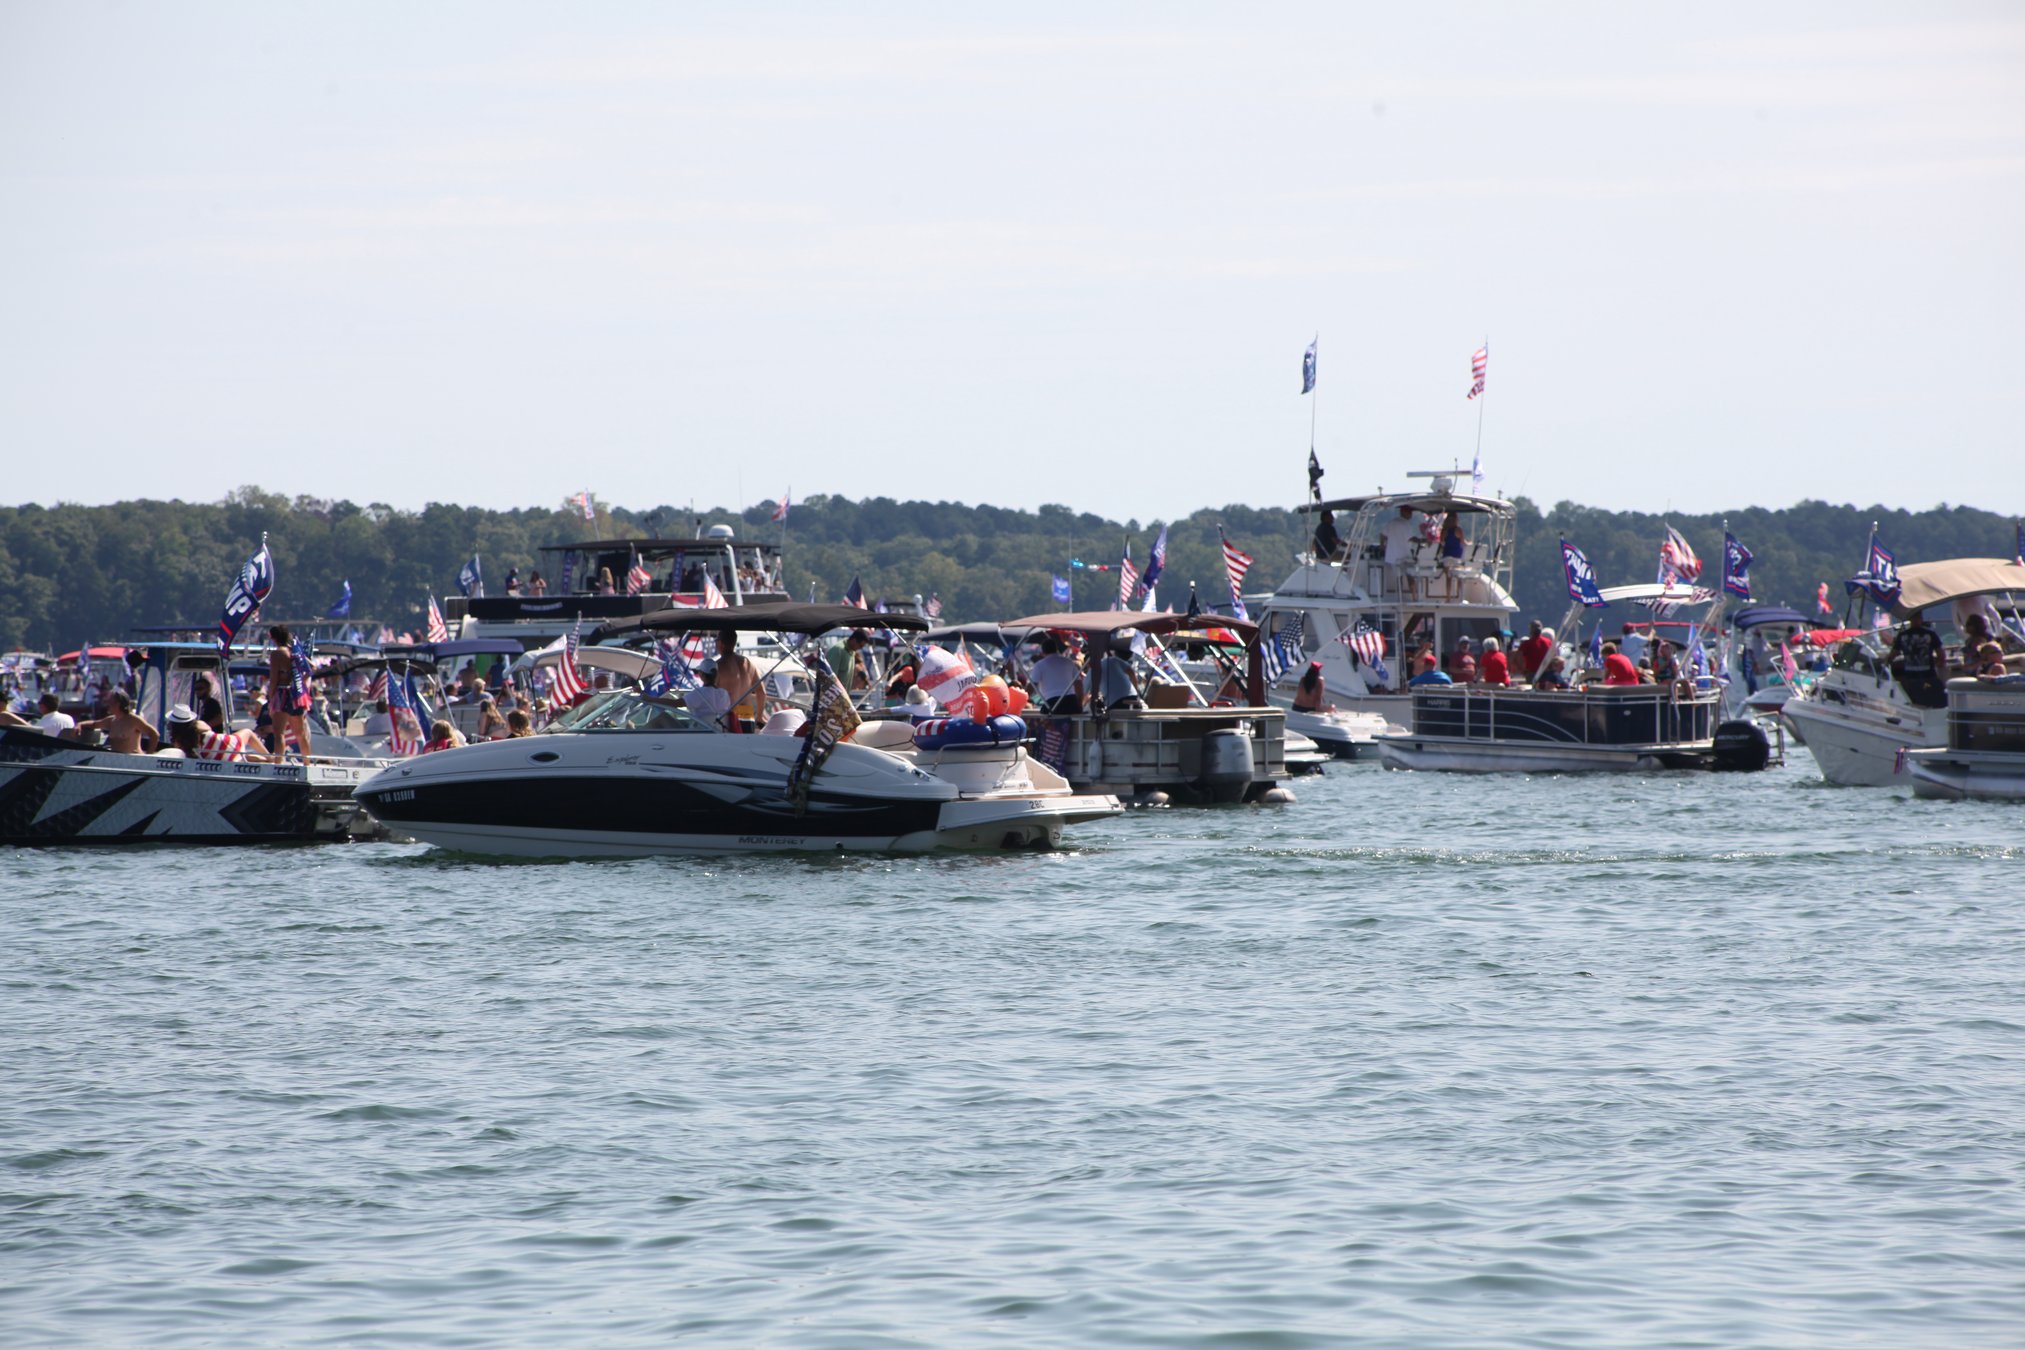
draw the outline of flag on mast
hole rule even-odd
[[[344,619],[349,618],[352,601],[352,590],[348,578],[342,582],[342,593],[339,599],[326,613],[325,617],[329,619]]]
[[[1251,555],[1240,550],[1231,544],[1219,525],[1219,532],[1234,616],[1241,621],[1249,619],[1242,597],[1242,582],[1254,560]]]
[[[448,640],[449,632],[434,596],[429,595],[427,605],[427,620],[426,637],[429,642],[443,642]]]
[[[484,592],[479,554],[474,553],[473,557],[461,568],[458,577],[458,583],[461,593],[467,598],[483,598]]]
[[[788,518],[790,506],[790,491],[784,492],[775,506],[771,517],[772,521],[785,523]]]
[[[261,548],[242,568],[228,594],[219,625],[221,655],[227,654],[240,629],[258,610],[271,593],[275,578],[274,564],[267,544],[267,535],[263,531]]]
[[[1315,389],[1317,374],[1317,359],[1319,336],[1305,349],[1302,365],[1302,394],[1307,395]]]
[[[1724,561],[1722,583],[1723,592],[1749,601],[1751,593],[1747,572],[1753,555],[1726,529],[1724,539]]]
[[[1471,358],[1472,384],[1465,398],[1472,400],[1482,395],[1485,390],[1488,353],[1488,340],[1473,353]]]
[[[651,583],[651,573],[644,566],[636,548],[631,550],[631,561],[626,576],[626,595],[637,595]]]

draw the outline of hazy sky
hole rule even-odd
[[[0,501],[216,498],[236,485],[398,504],[546,505],[585,486],[621,505],[723,504],[821,492],[1074,507],[1147,520],[1223,503],[1290,504],[1302,495],[1312,402],[1298,395],[1301,350],[1321,333],[1316,439],[1332,493],[1401,485],[1404,470],[1470,463],[1479,410],[1465,399],[1470,351],[1491,339],[1482,446],[1491,488],[1620,508],[1702,510],[1803,499],[2025,510],[2016,330],[2025,292],[2025,11],[2009,5],[880,5],[176,3],[5,0],[0,23]]]

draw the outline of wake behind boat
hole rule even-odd
[[[395,764],[360,786],[357,796],[376,817],[425,842],[461,851],[518,856],[640,856],[653,854],[1035,848],[1057,844],[1065,827],[1121,813],[1114,796],[1076,794],[1066,781],[1026,753],[1023,726],[1000,738],[957,744],[920,744],[912,724],[896,721],[859,722],[847,696],[824,666],[812,664],[821,686],[805,734],[735,734],[673,694],[620,690],[590,701],[547,734],[466,746]],[[812,635],[862,622],[865,612],[850,606],[775,604],[736,608],[665,611],[615,625],[600,635],[763,632]],[[925,619],[890,614],[885,621],[895,629],[923,629]]]

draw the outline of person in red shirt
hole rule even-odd
[[[1487,685],[1510,686],[1508,658],[1501,649],[1497,637],[1485,638],[1482,647],[1483,656],[1479,666],[1478,681]]]
[[[1605,685],[1637,685],[1642,682],[1636,665],[1620,652],[1616,643],[1603,643]]]
[[[1542,668],[1543,663],[1554,645],[1552,636],[1544,630],[1540,620],[1532,620],[1528,637],[1520,641],[1516,647],[1518,673],[1521,679],[1533,680]]]

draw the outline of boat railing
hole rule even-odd
[[[1719,693],[1669,684],[1622,686],[1587,685],[1567,692],[1480,685],[1421,686],[1413,691],[1413,734],[1486,742],[1513,741],[1576,745],[1620,746],[1710,741],[1719,717]]]
[[[1948,682],[1947,740],[1949,748],[1956,751],[2025,753],[2025,677],[2013,676],[1994,681],[1958,677]]]

